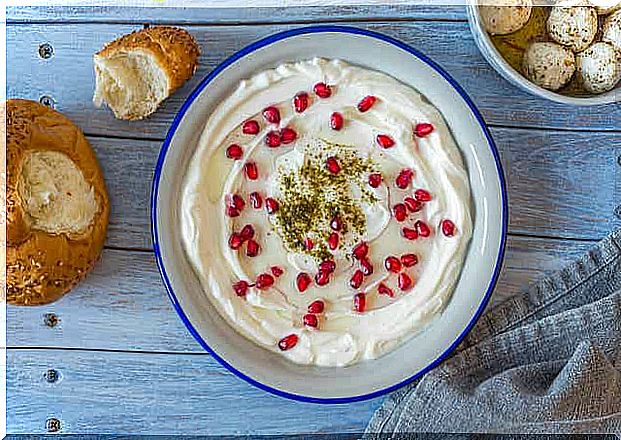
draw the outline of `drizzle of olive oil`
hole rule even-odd
[[[206,180],[202,186],[206,193],[208,200],[213,203],[217,203],[221,198],[225,183],[236,161],[227,158],[225,154],[225,147],[221,145],[206,161],[206,168],[203,175]]]

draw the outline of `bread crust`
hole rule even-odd
[[[6,203],[7,221],[7,290],[7,302],[19,305],[35,305],[48,303],[62,297],[91,270],[98,259],[104,244],[109,214],[109,199],[102,173],[93,150],[81,131],[67,118],[58,112],[33,101],[15,99],[6,102],[7,156]],[[31,228],[29,219],[18,189],[18,183],[24,160],[33,151],[55,151],[66,154],[81,171],[86,181],[94,190],[98,210],[88,228],[77,236],[64,233],[52,234]]]
[[[169,79],[169,95],[192,77],[196,70],[200,53],[199,47],[193,36],[184,29],[167,26],[156,26],[136,31],[121,37],[109,43],[94,56],[104,58],[112,57],[120,53],[140,50],[151,54],[166,73]]]

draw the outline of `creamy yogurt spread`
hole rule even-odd
[[[187,254],[212,304],[235,329],[249,339],[300,364],[343,366],[386,354],[422,329],[447,304],[460,273],[472,230],[468,176],[450,132],[440,113],[418,92],[387,75],[337,60],[314,59],[277,66],[241,82],[235,92],[219,104],[208,120],[185,178],[181,202],[181,234]]]

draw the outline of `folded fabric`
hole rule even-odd
[[[365,437],[370,439],[382,433],[382,438],[403,433],[621,433],[621,230],[617,230],[581,258],[554,274],[533,285],[524,293],[511,298],[486,313],[460,345],[453,356],[418,381],[390,395],[375,413],[366,430]]]

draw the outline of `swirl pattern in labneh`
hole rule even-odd
[[[458,150],[442,115],[417,91],[387,75],[337,60],[314,59],[281,65],[241,82],[235,92],[220,104],[207,120],[199,145],[185,177],[181,208],[183,244],[210,301],[234,328],[249,339],[300,364],[343,366],[384,355],[418,332],[447,305],[461,270],[472,231],[468,176]]]

